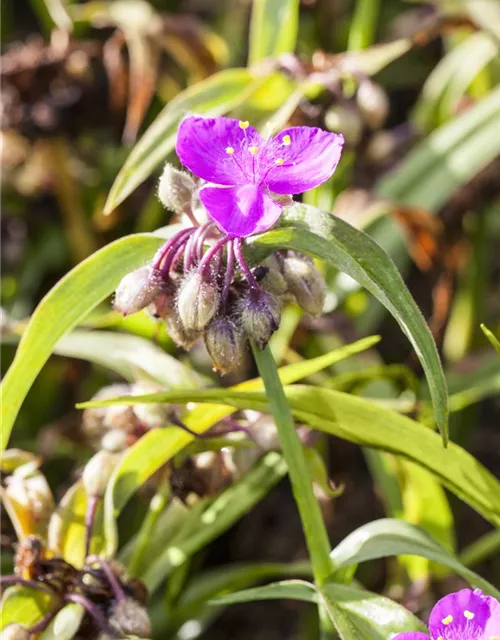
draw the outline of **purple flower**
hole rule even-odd
[[[485,596],[481,590],[475,590],[464,589],[446,596],[437,602],[431,613],[429,621],[429,636],[424,633],[418,632],[399,633],[392,640],[430,640],[453,640],[500,640],[500,603],[491,596]]]
[[[182,164],[199,177],[215,186],[207,185],[200,190],[200,198],[206,209],[222,230],[230,237],[244,237],[264,231],[272,226],[280,215],[283,208],[279,196],[297,194],[316,187],[331,177],[339,161],[343,143],[343,136],[310,127],[292,127],[267,140],[263,138],[249,123],[223,117],[209,118],[190,116],[183,120],[179,128],[176,149]]]

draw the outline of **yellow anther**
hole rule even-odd
[[[234,153],[234,148],[230,146],[227,146],[225,150],[228,155],[233,155]]]
[[[284,135],[286,136],[283,136],[282,142],[284,146],[290,146],[291,144],[291,139],[289,135]]]
[[[276,164],[280,166],[284,164],[284,160],[283,158],[279,158],[276,160]]]
[[[451,615],[449,615],[443,619],[442,618],[442,622],[444,625],[448,625],[452,623],[453,621],[453,616]]]
[[[475,614],[472,612],[468,610],[465,610],[463,614],[466,619],[471,620],[475,617]]]
[[[443,636],[440,636],[436,639],[439,640],[444,640]]]
[[[254,146],[250,147],[249,148],[249,152],[253,155],[257,154],[258,150],[258,147]]]
[[[244,130],[248,128],[249,126],[249,122],[247,121],[239,121],[239,124],[240,128]]]
[[[491,636],[490,635],[489,640],[500,640],[500,636]]]

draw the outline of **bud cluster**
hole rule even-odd
[[[167,405],[154,403],[145,405],[138,404],[133,406],[121,405],[106,407],[86,409],[83,413],[82,430],[88,441],[97,449],[101,449],[113,453],[118,453],[130,446],[150,429],[163,426],[168,423],[170,414]],[[159,387],[151,383],[145,382],[139,382],[132,384],[112,384],[101,389],[92,399],[94,401],[111,399],[116,397],[142,395],[160,391]]]
[[[249,269],[243,254],[243,241],[222,234],[212,221],[181,229],[160,248],[150,264],[137,269],[123,278],[116,291],[114,305],[124,315],[146,309],[155,317],[164,320],[170,336],[176,344],[188,350],[198,338],[202,337],[216,369],[222,374],[236,370],[244,358],[247,342],[251,341],[263,349],[280,324],[281,308],[284,302],[294,299],[308,313],[317,314],[321,312],[325,296],[324,281],[311,260],[295,252],[285,251],[276,252],[255,268]],[[158,192],[163,204],[178,214],[192,215],[196,202],[196,184],[188,174],[167,165],[161,178]],[[133,430],[135,408],[117,408],[118,413]],[[90,417],[96,417],[100,428],[111,420],[120,421],[119,417],[97,411]]]

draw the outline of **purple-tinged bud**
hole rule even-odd
[[[165,319],[175,306],[175,298],[176,292],[174,283],[170,283],[164,285],[153,301],[147,308],[148,313],[155,318],[160,318]]]
[[[169,337],[179,346],[188,351],[189,351],[194,344],[203,333],[199,331],[189,330],[185,328],[180,318],[177,308],[174,308],[165,319],[166,326]]]
[[[105,490],[118,461],[119,456],[111,452],[102,450],[94,455],[85,466],[82,476],[83,485],[88,496],[100,498],[104,496]]]
[[[237,369],[241,365],[245,350],[245,336],[242,330],[231,319],[221,316],[214,318],[207,328],[204,337],[206,348],[210,355],[216,369],[223,375]]]
[[[390,107],[389,101],[386,93],[381,86],[369,80],[364,80],[360,85],[356,94],[356,101],[362,115],[368,126],[372,129],[379,129],[387,118]]]
[[[202,331],[209,323],[215,315],[219,307],[220,295],[217,287],[211,279],[198,271],[192,271],[184,280],[181,285],[177,301],[177,306],[180,318],[185,329],[189,331]]]
[[[281,273],[279,261],[275,255],[270,255],[262,264],[265,270],[264,274],[261,278],[257,278],[261,287],[267,292],[275,296],[279,297],[283,295],[287,292],[288,288],[286,281]]]
[[[363,121],[355,106],[353,105],[336,104],[329,109],[325,115],[325,125],[328,130],[343,134],[346,142],[349,146],[354,147],[360,142],[363,131]]]
[[[322,312],[325,301],[326,293],[326,286],[323,278],[316,268],[311,260],[298,254],[288,254],[283,262],[283,274],[288,286],[289,291],[293,294],[298,304],[307,312],[313,315],[318,315]]]
[[[241,319],[242,325],[249,338],[255,342],[258,347],[264,348],[274,332],[279,327],[281,316],[280,304],[276,298],[260,289],[251,288],[246,297],[241,300],[240,307]]]
[[[141,638],[146,638],[151,637],[152,630],[150,620],[146,609],[137,602],[131,598],[126,598],[115,603],[109,621],[113,628],[115,628],[122,634],[126,636],[135,636]]]
[[[0,634],[0,640],[30,640],[30,634],[28,630],[20,624],[16,623],[12,623],[4,627]]]
[[[191,202],[196,185],[192,177],[185,172],[175,168],[170,164],[166,164],[158,185],[158,196],[163,205],[168,209],[176,213],[181,214],[191,209]]]
[[[129,315],[137,312],[143,309],[153,302],[161,289],[162,283],[162,279],[159,271],[153,269],[151,265],[147,265],[136,270],[128,274],[122,279],[115,292],[114,305],[115,309],[125,315]]]

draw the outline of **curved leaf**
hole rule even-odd
[[[317,429],[361,445],[383,450],[401,455],[427,469],[447,488],[469,504],[491,522],[500,526],[500,483],[486,468],[464,449],[454,443],[445,448],[441,446],[438,434],[411,419],[364,399],[328,389],[302,385],[293,385],[285,388],[287,400],[296,419]],[[110,401],[83,403],[80,407],[120,404],[132,405],[142,402],[161,402],[184,403],[196,402],[217,403],[264,412],[269,412],[266,394],[256,391],[239,391],[235,389],[219,389],[215,390],[167,392],[142,396],[123,397]],[[201,432],[207,428],[203,423],[194,422],[193,426]],[[204,416],[202,410],[196,416]],[[225,415],[223,408],[218,410]]]
[[[289,248],[314,256],[334,266],[350,276],[374,295],[390,312],[397,321],[415,349],[425,371],[433,403],[437,423],[445,444],[448,438],[448,402],[445,380],[434,341],[421,313],[406,287],[405,283],[391,259],[369,236],[340,219],[312,207],[304,205],[297,205],[287,210],[282,223],[293,226],[269,232],[256,238],[251,245],[253,250],[270,252],[279,248]]]
[[[307,582],[299,580],[288,580],[242,591],[215,599],[211,603],[215,605],[225,605],[263,600],[292,599],[322,605],[336,629],[342,640],[385,640],[398,632],[425,631],[425,626],[412,614],[403,607],[389,599],[370,592],[338,584],[329,584],[320,589]]]
[[[357,529],[346,537],[330,554],[337,571],[342,568],[375,559],[401,555],[408,555],[419,556],[448,567],[475,586],[500,599],[500,591],[487,581],[465,566],[421,528],[399,519],[382,519],[367,524]]]
[[[33,314],[21,339],[13,362],[6,374],[1,386],[2,396],[1,421],[1,447],[6,448],[12,427],[20,407],[34,380],[51,354],[57,341],[77,325],[95,307],[112,293],[124,275],[148,261],[162,242],[162,238],[143,234],[126,237],[110,244],[81,263],[56,284],[40,303]]]

